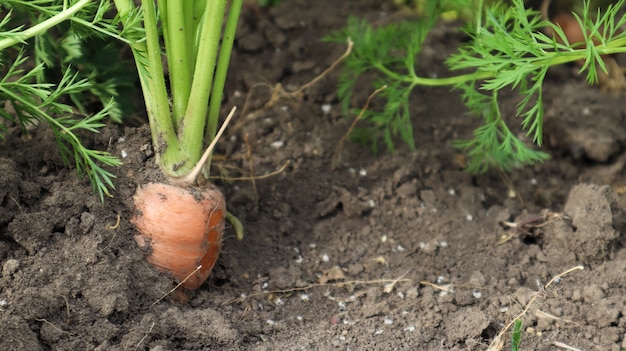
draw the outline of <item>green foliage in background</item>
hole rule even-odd
[[[129,119],[136,111],[134,100],[139,96],[137,84],[138,78],[131,60],[123,59],[119,42],[113,40],[100,38],[82,38],[69,28],[60,38],[48,34],[36,37],[35,42],[35,60],[44,64],[46,68],[43,77],[38,77],[39,81],[56,82],[65,70],[74,69],[80,78],[86,78],[91,84],[90,90],[82,93],[68,95],[74,105],[81,113],[86,114],[112,101],[113,105],[108,116],[118,123]]]
[[[354,43],[354,51],[347,59],[339,82],[338,95],[344,108],[351,106],[352,91],[360,78],[366,74],[374,76],[372,90],[388,85],[380,96],[384,101],[384,108],[367,112],[363,117],[366,127],[355,131],[356,139],[369,141],[376,151],[381,140],[391,151],[398,136],[414,149],[411,114],[409,99],[416,86],[450,86],[460,91],[464,102],[470,112],[483,119],[482,125],[475,129],[471,139],[458,141],[456,145],[467,152],[469,172],[483,172],[494,167],[507,171],[519,166],[538,163],[548,158],[547,154],[535,149],[519,138],[510,130],[500,108],[499,99],[500,92],[515,89],[522,96],[517,108],[517,114],[529,140],[540,146],[542,142],[543,112],[542,88],[546,73],[550,66],[581,60],[585,62],[582,68],[591,84],[598,79],[598,68],[606,70],[600,55],[626,52],[626,34],[618,29],[626,23],[626,17],[618,11],[625,1],[619,1],[598,15],[599,10],[590,7],[587,0],[580,18],[580,25],[588,30],[588,41],[597,43],[583,48],[569,46],[561,29],[542,19],[539,13],[526,8],[523,0],[513,0],[509,6],[505,2],[483,3],[470,8],[479,9],[463,29],[468,38],[447,61],[452,77],[434,78],[420,76],[416,71],[418,56],[427,35],[441,15],[451,10],[468,8],[474,4],[474,0],[449,0],[444,1],[426,1],[423,8],[424,14],[417,19],[375,28],[362,20],[351,18],[346,27],[326,39],[344,43],[350,37]],[[543,29],[551,28],[561,40],[545,35]]]
[[[37,35],[30,40],[25,48],[36,64],[44,64],[45,70],[40,71],[37,77],[38,82],[58,83],[67,69],[73,70],[78,73],[78,78],[88,80],[91,84],[89,90],[78,93],[68,95],[74,105],[81,113],[86,114],[105,105],[111,101],[112,105],[108,115],[116,122],[121,122],[134,112],[132,99],[137,96],[138,90],[136,86],[138,79],[131,59],[122,57],[123,43],[98,34],[80,25],[74,25],[70,22],[63,22],[48,30]],[[11,22],[35,24],[41,22],[54,13],[54,9],[50,9],[48,0],[48,7],[33,1],[27,3],[23,2],[14,2]]]
[[[498,2],[509,1],[507,0],[473,0],[464,2],[463,6],[457,6],[453,3],[444,4],[443,10],[439,14],[440,17],[445,20],[452,20],[473,21],[479,13],[476,9]],[[402,10],[411,12],[419,16],[423,16],[428,14],[429,8],[433,2],[432,0],[393,0],[393,3]]]
[[[97,62],[94,58],[105,59],[101,54],[107,53],[107,48],[101,53],[96,52],[97,39],[116,27],[118,23],[105,17],[110,8],[110,3],[81,0],[71,2],[55,0],[4,0],[0,5],[0,75],[0,118],[20,126],[25,130],[29,124],[45,123],[50,126],[58,143],[62,159],[67,164],[73,161],[78,171],[90,179],[96,192],[103,198],[113,186],[113,174],[105,167],[121,165],[119,160],[105,152],[85,147],[78,135],[81,130],[97,133],[110,117],[121,118],[125,104],[122,99],[115,99],[122,94],[121,86],[129,87],[128,77],[122,77],[123,70],[109,77],[115,69],[109,60],[109,68],[105,69],[102,62]],[[86,107],[94,97],[100,99],[96,113],[89,114]],[[6,129],[6,124],[0,122],[0,133]],[[107,58],[117,63],[114,56]],[[101,70],[90,70],[100,66]]]

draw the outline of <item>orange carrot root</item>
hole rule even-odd
[[[184,287],[192,290],[198,288],[208,277],[217,260],[220,251],[227,212],[224,197],[220,191],[212,185],[207,188],[187,187],[187,188],[159,183],[150,183],[143,187],[138,188],[134,196],[135,212],[131,221],[140,233],[133,238],[142,247],[147,246],[152,250],[147,260],[159,270],[169,274]]]

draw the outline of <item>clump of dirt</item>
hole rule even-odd
[[[509,176],[518,196],[514,198],[497,172],[476,176],[466,174],[451,141],[469,136],[479,121],[469,118],[457,92],[440,89],[417,89],[412,99],[416,151],[399,144],[396,153],[373,155],[368,148],[346,142],[337,163],[333,165],[335,149],[355,116],[344,116],[336,97],[337,71],[306,91],[301,100],[284,101],[259,112],[269,96],[256,87],[250,99],[253,116],[220,143],[213,166],[230,208],[246,225],[246,238],[238,243],[229,231],[223,253],[208,282],[181,303],[171,298],[172,280],[149,266],[133,239],[134,230],[130,224],[133,191],[156,171],[148,127],[132,128],[109,126],[88,142],[121,157],[125,165],[112,171],[116,174],[114,197],[100,202],[88,183],[60,163],[51,132],[40,126],[27,135],[14,130],[0,148],[0,350],[201,350],[352,349],[485,350],[506,324],[524,310],[523,349],[546,349],[558,342],[584,350],[618,350],[625,347],[626,252],[623,231],[624,194],[622,98],[580,84],[581,78],[567,72],[546,82],[545,100],[550,128],[545,129],[553,159],[541,165],[512,172]],[[343,26],[349,14],[380,23],[396,20],[387,1],[346,2],[291,0],[269,10],[245,9],[226,92],[225,108],[244,104],[248,93],[257,83],[280,84],[290,91],[312,80],[345,51],[344,46],[320,42],[322,36]],[[419,70],[446,72],[441,59],[462,39],[449,24],[442,23],[428,42]],[[511,95],[502,97],[503,115],[513,114],[518,97]],[[592,125],[584,121],[587,110],[608,118]],[[556,275],[578,266],[584,266],[545,287]],[[594,141],[596,132],[611,139],[596,148]],[[240,176],[272,174],[252,181],[235,179]],[[355,96],[366,97],[371,93],[365,84]],[[557,124],[556,118],[572,118]]]
[[[574,187],[571,191],[568,200],[565,205],[564,212],[567,217],[571,219],[571,223],[568,227],[554,228],[554,235],[547,235],[544,251],[548,257],[555,256],[562,256],[562,252],[566,251],[572,255],[575,260],[585,264],[602,262],[610,256],[607,250],[616,248],[616,240],[619,236],[614,219],[621,220],[623,216],[623,210],[618,204],[618,198],[609,186],[582,184]]]

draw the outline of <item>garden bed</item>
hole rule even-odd
[[[618,350],[626,348],[626,251],[624,247],[625,142],[623,93],[608,94],[586,84],[576,67],[564,66],[551,70],[545,86],[546,126],[544,148],[553,158],[537,167],[517,169],[508,175],[513,190],[497,171],[473,176],[464,172],[464,158],[451,142],[469,136],[480,121],[468,115],[457,92],[444,88],[418,88],[411,97],[416,150],[399,143],[395,152],[372,153],[368,147],[348,142],[335,153],[354,116],[345,117],[336,99],[337,70],[306,90],[300,99],[283,99],[270,108],[262,108],[276,82],[291,92],[314,79],[347,49],[341,45],[322,42],[320,38],[345,25],[349,14],[380,24],[403,19],[387,1],[285,0],[272,10],[245,8],[232,60],[224,107],[249,103],[246,117],[238,117],[219,146],[214,166],[222,176],[214,182],[225,192],[229,209],[245,224],[246,236],[240,243],[231,235],[225,239],[223,253],[208,282],[195,292],[169,294],[174,282],[148,265],[133,238],[131,197],[147,169],[155,169],[148,127],[108,126],[100,135],[85,136],[89,144],[121,156],[125,165],[115,170],[115,196],[101,203],[88,182],[62,166],[51,132],[41,126],[25,137],[16,130],[0,146],[0,350],[398,350],[486,350],[499,331],[523,310],[522,349],[560,349],[555,342],[586,350]],[[446,75],[443,60],[464,38],[453,26],[443,23],[436,27],[422,52],[419,69],[421,75]],[[518,97],[512,93],[501,100],[504,115],[513,115]],[[354,96],[355,107],[361,107],[372,90],[364,83]],[[579,265],[585,270],[575,270],[543,289],[552,278]],[[257,180],[237,179],[254,175]]]

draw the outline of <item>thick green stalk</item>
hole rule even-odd
[[[171,46],[169,32],[167,29],[169,26],[168,11],[168,7],[167,5],[169,1],[167,0],[158,0],[157,3],[157,8],[159,16],[161,27],[162,28],[161,32],[163,36],[163,40],[166,48],[172,47]]]
[[[243,0],[233,0],[231,4],[222,40],[222,44],[217,64],[211,97],[210,98],[209,109],[205,138],[208,142],[214,138],[217,128],[221,106],[223,91],[227,74],[235,36]],[[207,164],[207,169],[210,162],[210,158]]]
[[[188,64],[192,73],[195,66],[195,49],[194,49],[197,32],[199,17],[202,13],[201,9],[197,14],[194,8],[199,1],[197,0],[191,0],[189,1],[183,1],[184,6],[183,9],[183,14],[185,19],[185,23],[188,33],[185,37],[187,41],[186,46],[187,50]],[[191,83],[191,77],[190,80]]]
[[[0,51],[19,43],[23,43],[28,39],[41,33],[46,31],[62,22],[63,22],[69,19],[79,11],[91,3],[91,0],[79,0],[78,2],[52,17],[29,28],[19,32],[7,38],[0,40]]]
[[[147,48],[145,41],[137,41],[129,43],[129,45],[134,57],[139,76],[146,107],[149,106],[153,106],[154,96],[148,93],[147,89],[150,84],[148,71],[145,67],[144,63],[147,59],[145,55]],[[121,18],[125,18],[129,16],[131,12],[135,7],[133,0],[114,0],[114,3]],[[154,118],[153,113],[148,112],[148,116],[150,123],[151,133],[153,140],[153,145],[156,145],[157,141],[156,135],[156,124],[153,122]]]
[[[137,66],[152,134],[153,144],[157,152],[160,166],[164,173],[171,176],[178,176],[178,165],[186,161],[187,155],[180,148],[171,118],[169,106],[169,99],[166,88],[161,58],[161,54],[155,6],[153,0],[142,0],[144,25],[146,40],[131,43],[131,48],[133,52]],[[128,15],[135,7],[133,0],[115,0],[115,5],[122,18]]]
[[[190,47],[192,50],[192,56],[194,60],[193,67],[195,67],[198,53],[198,42],[200,38],[200,34],[199,31],[205,18],[210,19],[212,16],[205,16],[206,3],[201,0],[192,1],[194,7],[190,10],[193,11],[193,26],[196,34],[193,39],[193,42]]]
[[[191,87],[193,60],[191,59],[188,46],[195,36],[192,24],[188,16],[190,11],[185,7],[193,6],[193,1],[189,0],[181,1],[175,0],[171,0],[166,2],[167,14],[167,21],[165,25],[162,19],[163,28],[163,32],[167,33],[166,48],[167,59],[169,70],[170,84],[172,99],[172,119],[175,126],[177,127],[184,117],[187,109]]]
[[[175,127],[172,121],[161,58],[161,50],[156,12],[153,0],[142,0],[143,15],[146,38],[145,67],[139,70],[140,77],[144,75],[142,82],[147,82],[146,86],[141,85],[145,95],[150,95],[150,104],[146,104],[148,115],[152,117],[150,121],[153,135],[154,146],[159,156],[159,165],[166,175],[173,176],[178,176],[182,173],[180,169],[181,165],[187,163],[189,155],[181,148],[175,132]]]
[[[188,106],[179,134],[179,139],[183,149],[190,154],[191,163],[197,162],[202,154],[205,124],[208,104],[217,56],[226,4],[226,0],[207,1],[199,35],[198,52]],[[192,164],[183,166],[191,168]]]

